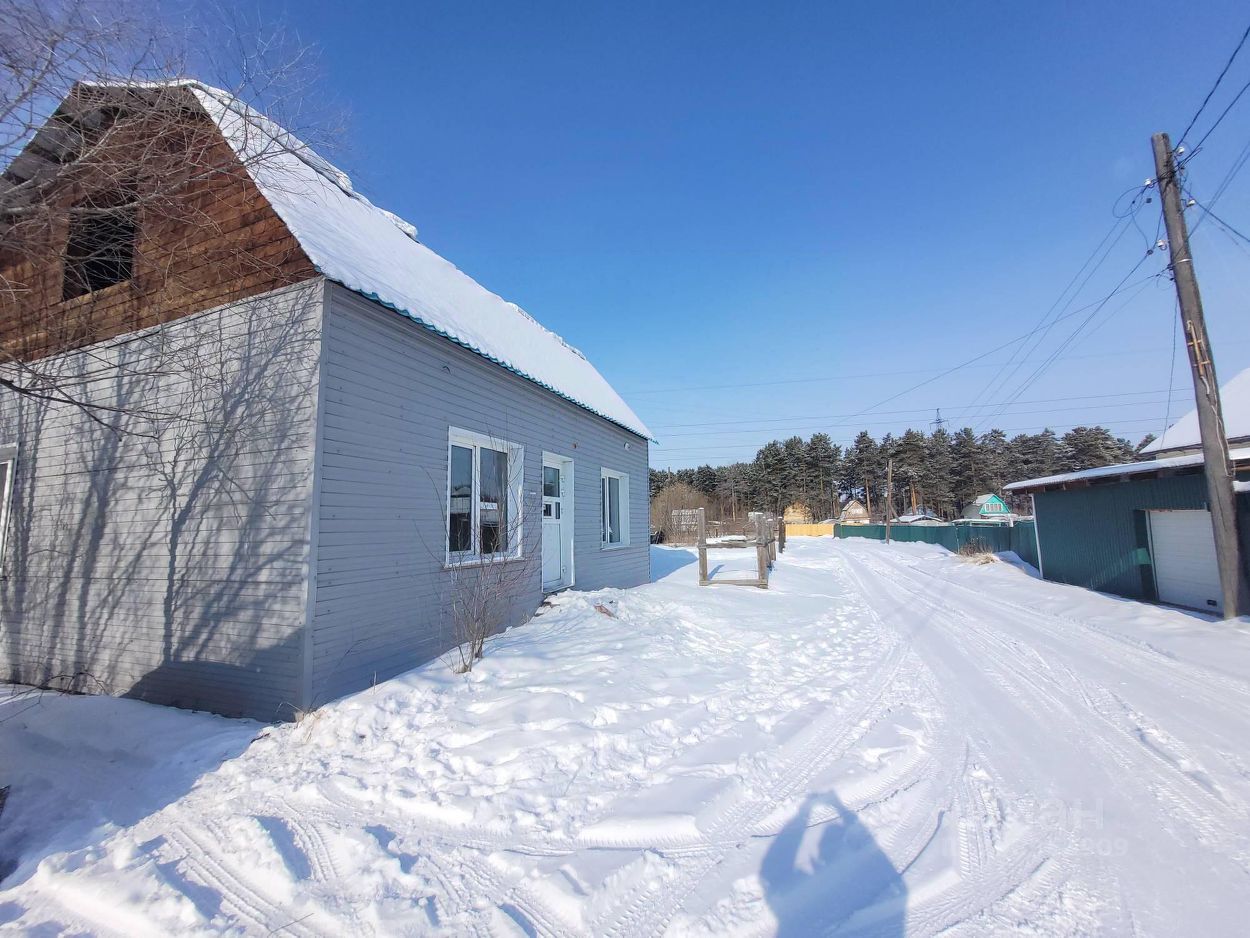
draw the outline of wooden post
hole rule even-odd
[[[786,524],[783,517],[779,524],[779,552],[784,553],[786,542]]]
[[[706,534],[706,526],[705,509],[699,507],[697,516],[698,522],[698,542],[697,546],[699,567],[699,586],[709,585]]]
[[[767,540],[768,532],[766,519],[761,516],[757,525],[756,547],[757,551],[757,572],[758,580],[757,584],[760,588],[767,589],[768,581],[768,547]]]
[[[889,459],[887,466],[887,488],[885,518],[885,525],[886,533],[885,542],[889,545],[891,536],[891,521],[890,516],[892,513],[892,459]]]
[[[1171,144],[1167,134],[1157,133],[1152,138],[1157,177],[1168,238],[1171,264],[1193,379],[1207,493],[1223,602],[1223,616],[1227,619],[1250,613],[1250,583],[1241,562],[1234,482],[1214,363],[1190,249]]]

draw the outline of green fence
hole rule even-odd
[[[900,542],[916,542],[934,544],[955,552],[967,543],[975,541],[985,544],[985,549],[993,552],[1014,551],[1027,563],[1037,567],[1036,541],[1033,521],[1022,521],[1011,525],[1000,524],[986,525],[969,524],[947,525],[891,525],[891,539]],[[885,541],[885,526],[880,524],[865,525],[838,525],[838,538],[862,537]]]

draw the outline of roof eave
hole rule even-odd
[[[658,443],[657,439],[602,413],[567,394],[443,330],[428,322],[409,310],[400,307],[371,292],[354,287],[329,275],[318,266],[317,271],[329,281],[378,304],[400,315],[427,330],[479,356],[497,366],[528,381],[587,412],[629,432],[647,443]]]

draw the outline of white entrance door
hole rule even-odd
[[[544,591],[549,592],[573,586],[572,556],[574,527],[572,489],[572,460],[544,453],[542,488],[542,579]]]
[[[1160,601],[1213,613],[1222,613],[1222,599],[1210,513],[1204,510],[1150,511],[1150,533],[1156,585]]]

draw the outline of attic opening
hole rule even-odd
[[[104,196],[94,196],[71,207],[69,230],[64,265],[63,299],[71,299],[132,279],[137,226],[133,194],[123,190],[116,190]]]

